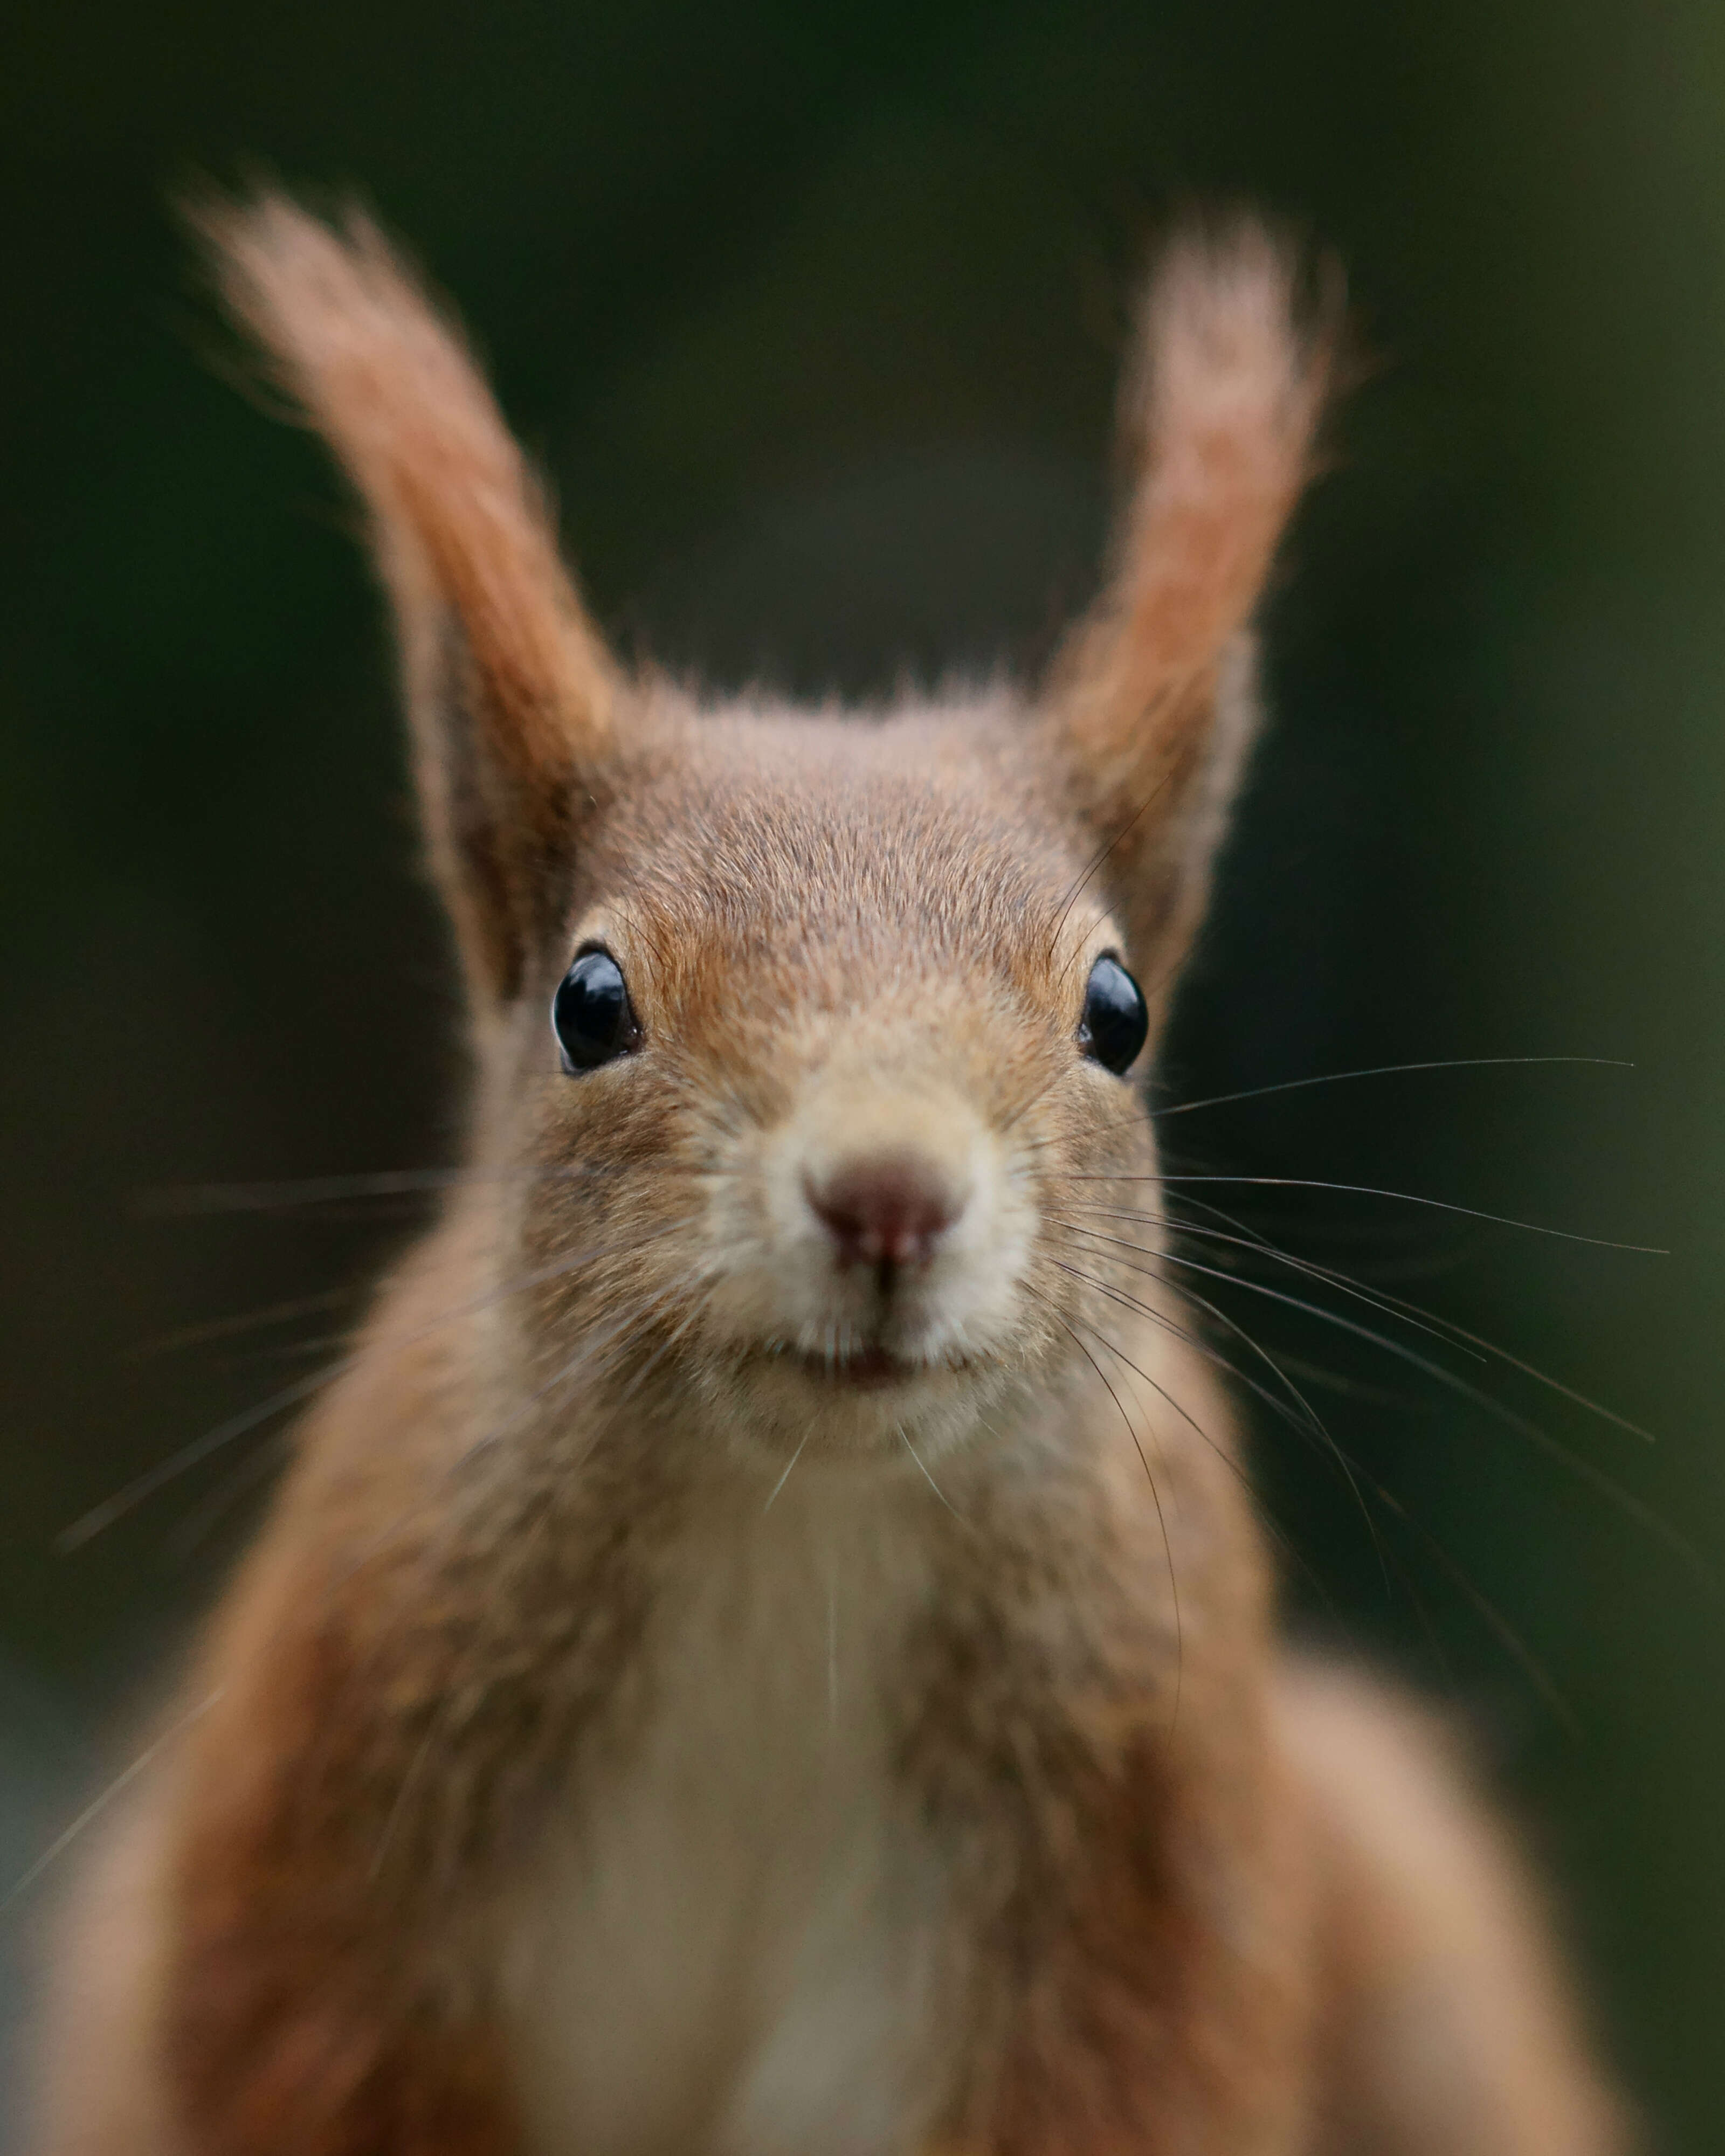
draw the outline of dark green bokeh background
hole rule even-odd
[[[223,1477],[277,1455],[250,1436],[70,1556],[56,1532],[174,1447],[296,1376],[412,1215],[387,1208],[191,1211],[164,1190],[427,1165],[448,1158],[454,1010],[438,924],[418,887],[381,623],[336,488],[312,448],[235,396],[205,362],[225,355],[165,205],[177,187],[249,168],[363,189],[462,300],[517,424],[551,469],[595,604],[625,644],[730,679],[864,690],[952,664],[1034,663],[1096,575],[1122,283],[1157,222],[1193,197],[1259,199],[1340,251],[1378,367],[1337,428],[1336,466],[1302,519],[1271,621],[1278,714],[1168,1062],[1170,1099],[1400,1059],[1592,1052],[1638,1068],[1449,1072],[1300,1091],[1168,1124],[1176,1151],[1216,1168],[1378,1183],[1674,1251],[1635,1257],[1357,1201],[1260,1193],[1255,1219],[1439,1306],[1659,1432],[1655,1449],[1552,1401],[1549,1430],[1716,1556],[1722,1521],[1715,1430],[1725,609],[1725,14],[1696,0],[1091,5],[444,5],[444,0],[74,5],[12,11],[0,38],[6,328],[0,346],[0,867],[7,1051],[0,1066],[4,1507],[0,1508],[0,1858],[20,1873],[124,1748],[95,1733],[210,1590],[256,1497]],[[1725,2146],[1717,2036],[1725,1959],[1718,1603],[1650,1531],[1526,1440],[1353,1340],[1242,1294],[1231,1307],[1357,1389],[1322,1395],[1337,1430],[1419,1524],[1384,1516],[1384,1569],[1336,1477],[1272,1425],[1260,1437],[1265,1483],[1351,1634],[1476,1712],[1564,1896],[1614,2048],[1668,2151]],[[273,1327],[173,1344],[187,1327],[319,1295],[335,1299]],[[1538,1404],[1522,1380],[1455,1363],[1517,1411]],[[1547,1670],[1576,1727],[1547,1706],[1503,1630]],[[49,1882],[3,1918],[14,1954]]]

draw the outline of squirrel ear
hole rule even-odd
[[[1219,231],[1189,233],[1170,246],[1149,283],[1122,394],[1122,433],[1132,469],[1132,494],[1116,535],[1112,569],[1104,593],[1059,654],[1047,691],[1047,710],[1084,814],[1109,850],[1106,877],[1119,892],[1141,963],[1155,955],[1158,978],[1171,978],[1203,914],[1210,867],[1255,725],[1250,624],[1284,528],[1311,468],[1313,439],[1332,371],[1334,306],[1309,331],[1299,324],[1296,261],[1257,223],[1244,220]]]
[[[393,607],[428,838],[479,1003],[506,1002],[521,988],[528,956],[553,918],[588,774],[607,753],[620,681],[559,558],[548,507],[458,330],[437,310],[369,219],[352,210],[337,234],[278,193],[250,203],[204,204],[193,211],[232,314],[262,345],[280,382],[334,451],[367,508],[375,555]]]

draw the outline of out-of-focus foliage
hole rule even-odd
[[[454,1009],[439,930],[417,886],[382,628],[338,490],[312,449],[225,385],[234,366],[166,207],[176,188],[262,170],[364,191],[461,300],[517,423],[549,467],[595,604],[626,645],[724,679],[880,691],[908,672],[1038,660],[1096,574],[1120,304],[1148,235],[1183,202],[1249,196],[1300,222],[1346,260],[1373,368],[1336,431],[1334,468],[1302,521],[1271,628],[1278,714],[1167,1075],[1171,1101],[1399,1060],[1589,1052],[1638,1066],[1433,1073],[1286,1093],[1168,1123],[1179,1157],[1226,1170],[1377,1184],[1675,1251],[1630,1257],[1373,1201],[1241,1193],[1256,1223],[1445,1312],[1660,1433],[1656,1450],[1465,1358],[1453,1367],[1575,1450],[1580,1472],[1363,1342],[1240,1291],[1230,1308],[1353,1390],[1312,1394],[1372,1478],[1381,1555],[1342,1481],[1271,1424],[1259,1440],[1266,1489],[1334,1609],[1292,1568],[1291,1599],[1479,1712],[1573,1910],[1613,2043],[1671,2150],[1711,2150],[1725,2137],[1713,2024],[1725,1978],[1719,1610],[1652,1532],[1589,1486],[1608,1472],[1710,1554],[1721,1544],[1717,1378],[1725,755],[1725,17],[1693,0],[1451,0],[1424,8],[1260,0],[574,5],[82,0],[12,11],[0,39],[0,191],[7,319],[0,348],[0,918],[7,1050],[0,1070],[5,1503],[0,1508],[0,1845],[19,1871],[58,1825],[109,1699],[173,1640],[226,1563],[277,1443],[249,1433],[70,1555],[56,1531],[178,1446],[305,1374],[414,1214],[380,1204],[188,1211],[187,1187],[421,1168],[449,1158]],[[1522,1653],[1547,1671],[1576,1727],[1548,1707]],[[186,1333],[274,1304],[279,1322]]]

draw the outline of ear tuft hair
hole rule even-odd
[[[351,209],[336,232],[279,193],[250,202],[208,201],[193,207],[191,220],[209,248],[228,309],[264,349],[276,379],[336,454],[367,510],[376,557],[394,607],[430,844],[477,984],[505,998],[516,992],[586,772],[606,753],[614,721],[619,678],[560,561],[547,506],[458,329],[438,311],[370,219]]]
[[[1086,811],[1103,833],[1120,839],[1118,866],[1147,933],[1189,935],[1202,906],[1209,862],[1253,729],[1249,629],[1286,523],[1312,468],[1315,437],[1332,380],[1340,306],[1337,278],[1311,323],[1301,322],[1297,257],[1256,223],[1245,218],[1222,228],[1189,231],[1169,246],[1147,288],[1122,397],[1122,439],[1133,476],[1106,588],[1058,660],[1048,698]]]

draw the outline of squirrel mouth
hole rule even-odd
[[[828,1356],[787,1348],[774,1350],[775,1359],[793,1365],[807,1377],[824,1385],[850,1390],[872,1391],[908,1382],[928,1373],[929,1364],[897,1355],[876,1342]]]

